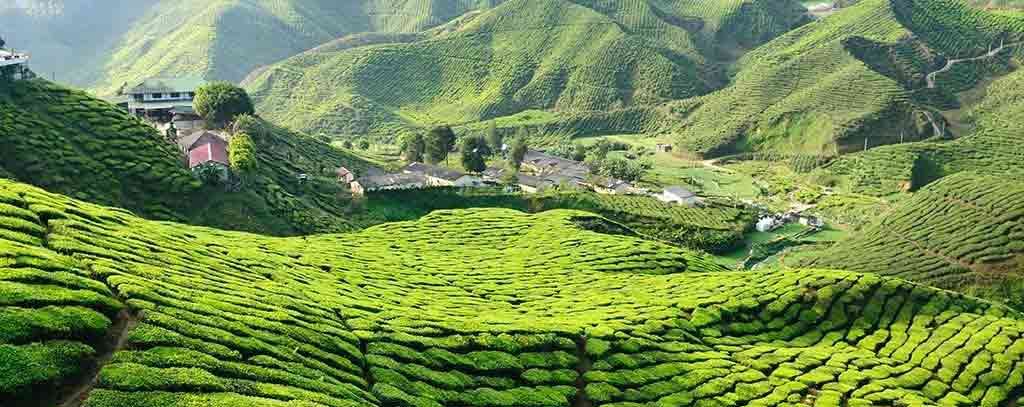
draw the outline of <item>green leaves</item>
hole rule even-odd
[[[196,90],[196,94],[193,103],[196,112],[212,125],[221,128],[230,125],[239,115],[250,115],[254,114],[253,104],[245,90],[228,82],[215,82],[203,86]]]

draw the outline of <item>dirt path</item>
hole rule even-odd
[[[989,52],[983,55],[971,58],[959,59],[950,59],[944,67],[927,75],[926,79],[928,88],[932,89],[936,88],[936,76],[939,74],[944,73],[949,71],[957,64],[965,62],[970,62],[979,60],[992,58],[996,56],[1008,47],[1020,45],[1024,42],[1017,42],[1009,44],[1001,44],[998,48],[990,50]]]
[[[140,322],[137,316],[126,310],[122,310],[110,331],[102,349],[97,349],[100,353],[93,365],[84,373],[80,375],[77,383],[70,384],[63,390],[56,406],[61,407],[80,407],[98,381],[100,370],[112,360],[114,354],[125,346],[129,333]]]

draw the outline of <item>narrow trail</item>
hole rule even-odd
[[[587,336],[584,334],[576,339],[577,351],[577,364],[576,369],[578,374],[576,382],[577,393],[573,405],[575,407],[592,407],[593,405],[586,392],[587,381],[584,377],[586,373],[590,371],[592,367],[592,362],[587,352]]]
[[[110,362],[116,352],[124,348],[128,337],[133,328],[137,326],[140,321],[138,317],[126,309],[120,312],[105,341],[99,350],[99,356],[87,370],[79,376],[79,380],[65,388],[61,393],[56,406],[61,407],[80,407],[96,385],[99,377],[100,370]]]
[[[967,62],[971,62],[995,57],[1005,49],[1009,47],[1013,47],[1019,45],[1024,44],[1024,42],[1014,42],[1016,43],[1007,44],[1003,43],[997,48],[991,50],[987,53],[977,57],[961,59],[950,59],[942,69],[929,73],[926,77],[928,89],[933,89],[937,87],[936,80],[936,75],[950,71],[956,64]]]

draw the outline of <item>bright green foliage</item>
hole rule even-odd
[[[509,160],[512,167],[518,171],[529,149],[528,143],[525,137],[517,136],[511,141],[510,145]]]
[[[595,216],[571,210],[528,215],[508,210],[440,211],[415,222],[386,224],[354,234],[275,238],[154,222],[0,180],[0,201],[17,209],[1,213],[0,306],[5,315],[25,314],[24,308],[46,306],[49,313],[91,310],[113,320],[137,316],[138,325],[130,324],[126,342],[102,369],[85,407],[196,405],[314,406],[405,405],[446,406],[571,406],[581,390],[598,406],[641,404],[704,405],[727,399],[735,405],[773,405],[811,400],[843,400],[848,405],[948,405],[953,398],[965,405],[1002,405],[1024,381],[1024,316],[997,305],[872,274],[808,270],[729,273],[696,253],[629,237],[607,235],[579,229],[575,222]],[[42,319],[18,334],[35,345],[0,342],[0,369],[19,369],[0,386],[0,401],[32,398],[30,387],[70,381],[97,339],[71,324],[58,341]],[[32,231],[11,219],[32,219],[44,229]]]
[[[196,112],[212,125],[222,128],[231,123],[240,115],[253,115],[254,109],[251,101],[245,90],[227,82],[215,82],[203,86],[196,90],[194,105]]]
[[[236,133],[231,136],[229,145],[231,169],[238,175],[244,178],[250,176],[258,170],[258,159],[255,149],[255,145],[249,135],[245,133]]]
[[[512,0],[478,14],[470,14],[412,40],[368,43],[363,46],[321,49],[303,53],[251,75],[243,84],[255,98],[260,112],[275,123],[294,128],[340,134],[368,134],[374,137],[391,139],[402,134],[447,123],[478,123],[481,135],[491,119],[533,110],[557,112],[530,124],[549,130],[562,130],[573,134],[637,132],[661,126],[660,114],[653,106],[662,102],[705,94],[728,81],[716,61],[735,53],[735,48],[752,47],[785,31],[799,21],[804,11],[795,1],[730,0],[718,1],[622,1]]]
[[[160,218],[180,219],[182,208],[180,198],[194,193],[200,186],[182,163],[183,158],[174,146],[154,129],[115,107],[79,91],[74,91],[43,80],[16,82],[0,86],[0,154],[4,157],[0,165],[15,178],[51,190],[95,202],[127,208],[145,215]]]
[[[971,293],[984,293],[985,287],[997,287],[1019,278],[1018,271],[1024,260],[1024,184],[1009,182],[1003,177],[961,173],[943,179],[925,188],[860,233],[838,244],[807,264],[856,271],[870,271]],[[1017,304],[1024,303],[1017,292],[1007,298],[1004,292],[990,299]]]
[[[423,135],[419,133],[414,133],[407,136],[403,142],[403,148],[402,148],[406,161],[411,163],[418,162],[423,162],[426,149],[426,144]]]

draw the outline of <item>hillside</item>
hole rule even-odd
[[[728,77],[725,67],[741,50],[751,48],[800,23],[804,10],[797,2],[737,1],[712,2],[694,1],[672,2],[636,0],[622,2],[514,0],[414,38],[354,47],[323,47],[294,57],[251,76],[244,84],[257,102],[258,111],[277,124],[301,130],[332,135],[366,135],[390,141],[407,132],[438,124],[467,124],[524,113],[514,125],[549,126],[575,134],[638,132],[658,127],[656,104],[705,94],[726,84]]]
[[[957,94],[984,85],[988,79],[1005,72],[1020,55],[1019,39],[1024,38],[1024,19],[1015,16],[990,13],[971,8],[957,0],[924,1],[916,0],[864,0],[827,18],[811,23],[780,37],[744,56],[734,83],[720,92],[680,104],[674,111],[683,123],[677,135],[680,144],[691,151],[712,156],[759,150],[831,156],[886,144],[945,137],[947,124],[942,111],[965,108]]]
[[[113,106],[79,91],[75,91],[41,80],[0,84],[0,139],[5,140],[0,149],[5,158],[0,164],[6,174],[17,180],[93,202],[125,208],[146,217],[278,235],[350,230],[354,228],[344,217],[348,206],[347,190],[334,179],[334,171],[339,165],[364,173],[371,165],[358,157],[305,136],[255,120],[247,120],[242,127],[253,136],[260,165],[260,172],[235,193],[220,186],[203,186],[185,167],[181,153],[153,128]],[[298,174],[308,174],[313,178],[309,184],[299,184]]]
[[[83,406],[349,406],[366,405],[478,406],[667,405],[951,405],[1012,406],[1021,393],[1024,317],[1003,307],[885,277],[833,271],[724,272],[698,254],[622,236],[605,235],[578,229],[573,219],[598,219],[582,212],[560,211],[531,216],[508,210],[442,211],[419,221],[381,226],[355,234],[281,239],[154,222],[1,180],[0,318],[5,321],[0,336],[0,402],[48,406],[53,400],[84,400]]]
[[[259,66],[272,63],[344,35],[362,32],[413,32],[446,22],[472,9],[487,7],[500,0],[422,0],[402,2],[379,0],[338,1],[272,0],[147,0],[143,1],[57,0],[30,0],[25,8],[0,9],[5,22],[10,21],[21,47],[34,50],[40,57],[36,67],[41,72],[57,71],[61,80],[96,89],[105,94],[114,92],[121,84],[155,76],[194,74],[213,79],[239,81]],[[85,62],[68,66],[68,60]]]
[[[982,295],[1019,306],[1024,304],[1019,291],[1024,265],[1024,184],[1008,181],[1003,177],[964,172],[947,177],[924,188],[862,232],[840,242],[807,264],[814,267],[829,267],[855,271],[871,271],[941,287]]]

